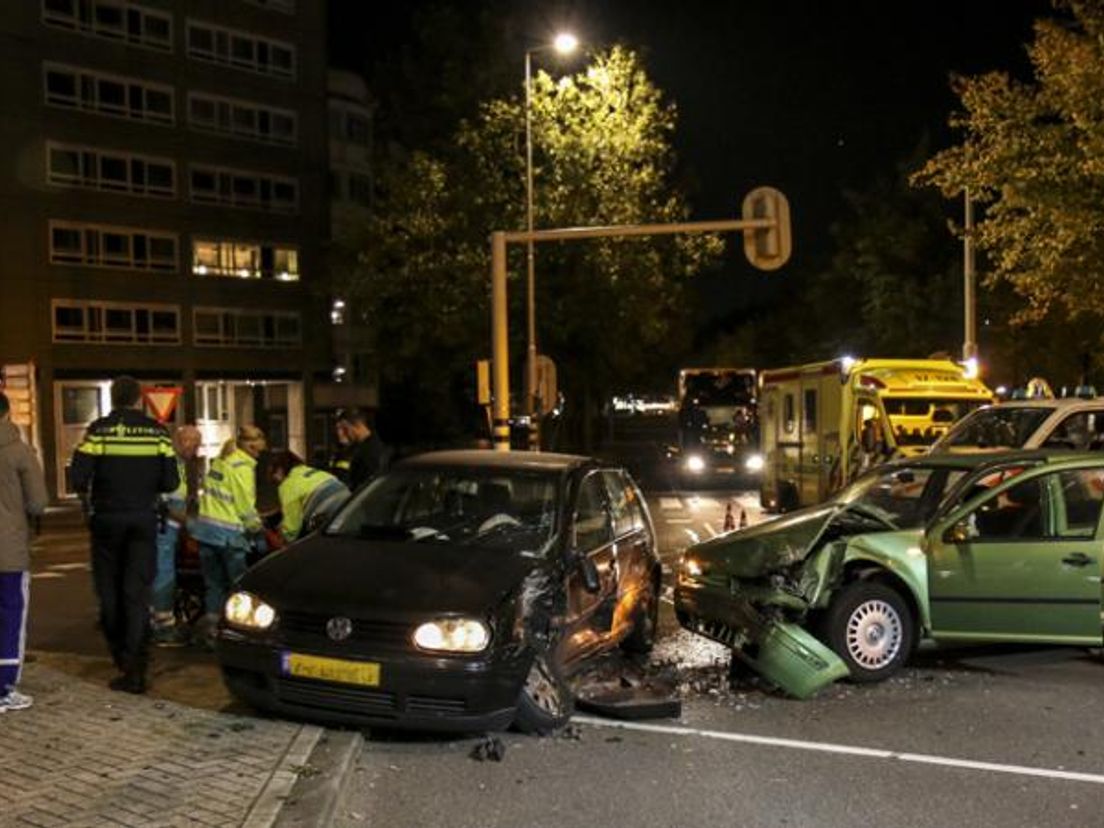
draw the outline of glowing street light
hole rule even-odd
[[[536,416],[537,363],[535,297],[535,266],[533,241],[527,243],[527,314],[526,411],[530,416],[530,449],[539,449],[539,433],[535,430]],[[527,229],[530,234],[533,230],[533,190],[531,58],[534,53],[553,49],[562,56],[570,55],[578,48],[579,42],[575,35],[565,31],[556,35],[551,45],[546,45],[530,49],[525,52],[526,171]]]

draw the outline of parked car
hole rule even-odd
[[[512,723],[526,731],[548,731],[567,721],[572,703],[565,677],[589,659],[617,647],[647,652],[656,630],[661,572],[652,524],[642,493],[626,471],[581,456],[466,451],[430,453],[402,461],[356,494],[323,530],[266,558],[243,576],[227,603],[220,627],[217,651],[226,684],[235,696],[263,709],[325,721],[463,731],[504,728]]]
[[[1017,453],[998,455],[938,455],[892,462],[855,482],[832,501],[691,547],[682,563],[675,595],[676,615],[683,626],[732,647],[735,656],[796,697],[807,697],[831,681],[848,676],[859,682],[887,679],[907,661],[919,639],[1102,645],[1100,582],[1102,545],[1099,525],[1104,494],[1104,457],[1053,452]]]
[[[998,451],[1012,449],[1063,449],[1077,451],[1095,451],[1104,448],[1104,399],[1063,398],[1005,402],[976,410],[958,422],[933,445],[932,452]]]

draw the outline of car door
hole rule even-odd
[[[934,637],[1092,644],[1101,642],[1101,550],[1100,521],[1104,492],[1104,465],[1053,470],[1035,469],[1018,475],[994,487],[992,491],[958,509],[932,527],[926,539],[931,613]]]
[[[616,563],[615,603],[611,629],[616,637],[628,632],[634,622],[634,611],[639,601],[644,599],[644,591],[651,588],[650,579],[654,560],[651,533],[644,514],[641,495],[627,474],[619,470],[604,470],[602,475],[607,487],[614,537],[614,552]]]
[[[568,569],[567,586],[569,640],[565,660],[572,661],[600,644],[611,633],[617,596],[618,562],[605,481],[602,471],[591,471],[584,476],[577,489],[572,511],[571,541],[576,562]],[[588,590],[583,569],[579,561],[583,557],[592,564],[598,580],[598,591]]]

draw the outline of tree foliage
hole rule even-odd
[[[1017,322],[1035,322],[1051,317],[1073,319],[1087,314],[1097,318],[1104,313],[1104,291],[1100,290],[1104,258],[1104,4],[1099,0],[1073,0],[1056,4],[1072,13],[1070,19],[1038,21],[1029,51],[1034,77],[1031,82],[1017,81],[1004,72],[957,78],[952,82],[964,108],[950,122],[965,133],[962,143],[937,154],[914,178],[915,183],[937,186],[946,196],[960,196],[965,190],[985,208],[976,230],[977,244],[989,257],[987,284],[1007,283],[1026,301],[1014,316]]]
[[[415,151],[387,165],[379,175],[379,201],[362,234],[346,286],[367,313],[375,335],[385,382],[416,376],[421,384],[458,390],[472,372],[473,359],[489,354],[489,232],[525,227],[525,101],[521,94],[486,101],[476,117],[460,122],[450,146],[434,153]],[[685,199],[672,183],[674,108],[649,79],[637,55],[619,46],[596,56],[583,71],[558,79],[539,71],[532,82],[535,226],[553,227],[681,220],[689,214]],[[712,236],[581,242],[537,246],[538,339],[542,350],[557,360],[561,382],[575,405],[644,377],[655,360],[679,341],[685,281],[719,254],[721,242]],[[523,353],[525,268],[522,248],[510,248],[512,347],[518,363]]]

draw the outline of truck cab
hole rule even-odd
[[[992,392],[977,378],[969,376],[963,367],[949,360],[865,359],[841,359],[761,373],[758,405],[763,471],[760,496],[765,509],[784,511],[821,502],[865,470],[893,457],[923,454],[958,420],[994,399]]]

